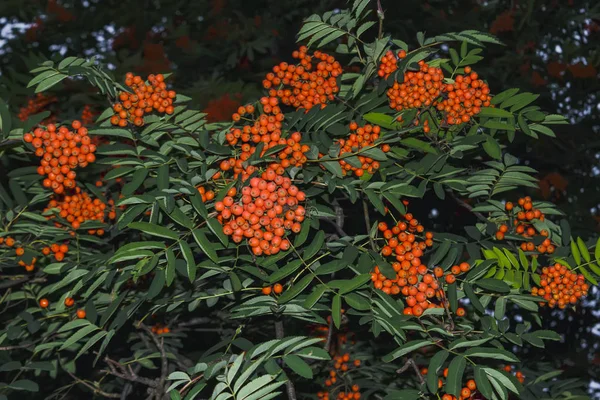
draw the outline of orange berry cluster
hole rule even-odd
[[[397,59],[405,58],[407,54],[405,50],[401,50],[397,53],[398,58],[394,55],[393,51],[388,50],[382,58],[380,65],[379,64],[378,76],[382,78],[386,78],[390,76],[394,72],[398,69],[397,64]]]
[[[67,253],[69,249],[67,244],[55,244],[57,243],[53,244],[49,247],[44,247],[41,252],[45,255],[50,255],[50,253],[54,253],[54,258],[55,256],[56,261],[62,261]]]
[[[271,286],[267,286],[262,288],[262,293],[265,295],[270,295],[271,293],[280,294],[283,292],[283,286],[279,283],[274,284],[276,285]]]
[[[5,237],[7,238],[1,237],[0,238],[0,245],[3,244],[4,244],[9,247],[10,247],[14,246],[15,242],[15,239],[11,237]]]
[[[354,367],[359,367],[361,363],[360,359],[351,360],[349,352],[344,354],[333,357],[333,367],[329,372],[329,376],[325,381],[325,387],[329,388],[336,385],[338,378],[343,379],[345,378],[346,373]],[[330,397],[331,395],[329,391],[320,391],[316,394],[319,399],[328,400],[335,398],[335,399],[346,400],[361,399],[360,388],[358,385],[354,384],[346,391],[341,391],[334,397]]]
[[[37,259],[36,257],[33,257],[30,264],[28,264],[24,261],[23,260],[19,260],[18,265],[19,265],[25,268],[27,272],[31,272],[34,270]],[[23,255],[24,251],[22,248],[18,248],[20,249],[17,249],[17,255]],[[19,250],[22,250],[21,254],[18,253],[20,253]]]
[[[514,373],[514,374],[518,381],[522,384],[525,382],[525,377],[524,375],[521,371],[517,370]],[[504,371],[508,372],[509,373],[513,372],[515,366],[507,365],[504,367]]]
[[[424,228],[412,214],[408,213],[404,215],[404,221],[400,221],[390,229],[385,222],[379,223],[378,228],[387,242],[380,252],[385,256],[395,256],[396,261],[392,263],[392,267],[396,273],[396,277],[390,278],[383,275],[376,265],[370,279],[374,282],[375,288],[381,290],[387,294],[395,295],[402,293],[406,298],[408,307],[404,309],[405,314],[419,316],[428,308],[439,307],[428,300],[438,295],[439,283],[432,274],[428,273],[428,268],[420,261],[425,249],[433,245],[433,234],[429,232],[425,233],[425,241],[418,241],[415,233],[424,233]]]
[[[81,121],[83,125],[90,125],[93,123],[95,114],[90,106],[91,105],[85,105],[84,109],[83,109],[81,117]]]
[[[75,187],[76,172],[72,170],[77,167],[84,167],[95,161],[96,145],[92,144],[86,128],[82,126],[80,121],[74,120],[72,124],[73,132],[63,125],[59,127],[53,124],[49,124],[44,129],[40,127],[35,129],[32,133],[25,133],[23,137],[24,141],[33,145],[36,156],[41,157],[40,166],[37,170],[38,174],[48,176],[43,181],[43,187],[52,188],[55,193],[62,194],[66,188],[71,189]]]
[[[200,185],[197,189],[199,194],[200,194],[202,201],[205,202],[213,200],[215,196],[215,194],[213,190],[208,190],[204,187]]]
[[[441,69],[436,67],[431,67],[421,59],[418,64],[421,69],[417,72],[409,71],[404,74],[404,81],[401,83],[395,81],[392,86],[387,92],[390,107],[398,111],[429,106],[436,101],[440,94],[443,87],[443,73]]]
[[[90,220],[104,222],[106,213],[107,206],[99,199],[92,199],[88,194],[77,187],[74,195],[65,195],[61,200],[51,199],[47,207],[44,211],[45,212],[55,208],[59,209],[59,216],[68,221],[73,229],[79,229],[81,223]],[[90,229],[87,233],[102,236],[104,233],[104,229]],[[59,223],[56,223],[57,227],[63,226]],[[53,216],[49,216],[48,219],[54,218]]]
[[[275,163],[272,167],[279,175],[283,174],[285,168],[294,166],[299,167],[307,161],[305,153],[309,150],[309,146],[300,144],[302,137],[299,132],[294,132],[288,138],[282,137],[281,127],[284,116],[278,104],[278,99],[274,97],[263,97],[260,101],[263,109],[262,113],[254,118],[255,107],[250,104],[239,107],[238,112],[233,114],[232,118],[236,123],[243,118],[251,122],[240,127],[232,127],[230,132],[226,134],[226,139],[229,145],[233,146],[240,145],[241,152],[234,158],[222,161],[219,166],[222,171],[233,170],[235,178],[240,174],[245,181],[257,169],[253,166],[244,164],[255,152],[257,144],[264,143],[260,156],[264,155],[268,150],[281,145],[286,146],[272,156]]]
[[[472,116],[478,114],[482,107],[490,106],[491,94],[488,86],[468,65],[464,69],[464,75],[456,75],[453,84],[443,84],[444,77],[441,68],[431,67],[422,59],[418,64],[420,68],[417,72],[409,71],[404,74],[404,81],[400,83],[395,81],[392,86],[387,92],[390,107],[398,111],[405,109],[419,108],[433,105],[440,111],[445,112],[445,122],[450,125],[457,125],[469,121]],[[397,69],[397,59],[406,57],[406,52],[401,50],[396,57],[390,49],[383,57],[380,64],[378,74],[381,78],[386,78]],[[447,96],[443,99],[438,99],[442,94]],[[428,125],[425,134],[429,131]]]
[[[151,331],[156,334],[159,335],[166,334],[170,332],[170,328],[169,327],[159,323],[158,323],[153,326],[152,325]]]
[[[585,282],[584,276],[573,272],[563,265],[557,263],[553,266],[542,268],[542,274],[540,280],[540,288],[536,287],[532,288],[532,295],[541,297],[547,301],[550,308],[554,308],[558,306],[558,308],[563,309],[570,304],[575,305],[580,298],[587,295],[589,287]],[[541,302],[542,306],[547,303]]]
[[[269,95],[280,99],[283,104],[291,106],[297,109],[303,108],[307,111],[318,104],[323,109],[327,102],[334,100],[335,96],[339,91],[336,78],[342,74],[342,68],[339,62],[332,56],[320,51],[315,51],[313,55],[308,54],[306,46],[301,46],[298,50],[293,52],[292,57],[299,60],[299,64],[293,65],[283,62],[273,67],[273,72],[267,74],[263,82],[263,87],[269,90]]]
[[[533,241],[522,242],[520,248],[524,251],[532,251],[536,250],[540,253],[546,253],[551,254],[555,252],[555,247],[551,240],[548,238],[549,234],[547,230],[537,231],[533,224],[533,220],[545,221],[545,215],[539,210],[534,208],[531,197],[528,196],[518,199],[518,208],[511,202],[506,202],[505,208],[510,217],[514,217],[512,233],[516,234],[528,239],[538,234],[547,238],[542,243],[536,247]],[[497,240],[503,240],[506,234],[510,229],[508,225],[501,224],[495,236]]]
[[[341,139],[337,142],[341,145],[340,154],[340,159],[346,154],[360,153],[358,155],[361,165],[360,169],[350,164],[343,159],[339,160],[344,175],[354,171],[354,175],[358,177],[363,176],[364,172],[372,174],[376,172],[380,166],[379,162],[367,157],[360,155],[361,149],[373,147],[375,141],[379,138],[379,134],[381,130],[379,126],[367,124],[363,127],[359,127],[356,122],[350,122],[350,126],[351,133],[347,139]],[[390,150],[390,146],[384,143],[381,147],[382,151],[387,152]]]
[[[460,395],[460,399],[462,400],[470,398],[474,394],[477,389],[476,383],[472,378],[466,382],[465,386],[461,390]],[[442,400],[458,400],[455,396],[449,394],[445,394],[442,396]],[[421,368],[420,372],[423,376],[428,374],[428,368]],[[444,385],[444,380],[440,378],[438,381],[438,388],[442,388]],[[446,367],[443,371],[444,378],[447,378],[449,370]]]
[[[470,66],[464,67],[465,75],[456,75],[454,84],[447,84],[444,89],[447,94],[447,98],[441,101],[437,106],[438,111],[446,111],[446,122],[450,125],[456,125],[469,121],[472,116],[478,114],[482,107],[489,107],[491,98],[490,90],[487,84],[479,78],[477,73],[473,71]]]
[[[262,174],[261,178],[257,177],[250,179],[250,185],[242,188],[241,195],[238,200],[233,200],[237,193],[236,188],[231,188],[223,200],[215,203],[215,210],[220,213],[217,218],[223,225],[223,232],[230,237],[238,244],[246,237],[254,255],[264,254],[269,255],[276,254],[281,250],[287,250],[290,246],[289,240],[284,237],[287,231],[298,233],[301,229],[300,223],[304,220],[306,209],[298,203],[305,201],[305,194],[292,184],[290,179],[276,174],[273,170],[269,169]]]
[[[148,76],[148,84],[139,76],[135,76],[130,72],[126,74],[125,85],[132,89],[133,93],[123,92],[119,93],[119,101],[112,107],[115,113],[110,120],[113,125],[124,127],[130,122],[137,126],[142,126],[144,123],[143,116],[147,113],[154,111],[161,113],[172,114],[174,111],[173,102],[176,96],[176,92],[171,90],[167,90],[163,74],[152,74]]]
[[[42,93],[38,93],[34,98],[28,100],[27,106],[20,108],[19,112],[18,117],[21,121],[25,121],[32,115],[45,111],[49,104],[57,102],[58,100],[56,96],[46,95]],[[56,119],[53,117],[51,117],[44,122],[50,123],[49,119],[51,118]]]

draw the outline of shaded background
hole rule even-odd
[[[225,121],[242,103],[261,95],[260,83],[265,72],[278,62],[289,59],[296,45],[294,36],[305,17],[337,7],[346,7],[346,1],[289,0],[272,1],[246,0],[179,1],[175,0],[0,0],[0,98],[10,104],[12,112],[24,119],[40,111],[51,111],[53,118],[71,119],[80,117],[86,105],[91,105],[90,113],[99,112],[93,105],[101,104],[103,98],[82,81],[65,81],[54,90],[51,97],[38,99],[26,85],[32,76],[27,73],[43,60],[59,60],[67,56],[92,56],[107,64],[118,78],[130,70],[142,75],[172,71],[171,84],[207,113],[209,121]],[[553,201],[568,215],[574,236],[590,237],[599,231],[600,111],[598,72],[600,65],[600,2],[569,0],[537,1],[415,1],[383,0],[386,33],[415,46],[415,34],[421,30],[428,36],[454,31],[474,29],[496,34],[506,45],[486,48],[484,61],[474,67],[496,93],[512,86],[540,94],[539,104],[546,110],[567,115],[573,125],[556,127],[558,139],[526,140],[526,135],[519,135],[507,150],[539,171],[540,189],[529,193],[532,197]],[[566,335],[567,340],[549,351],[522,355],[526,368],[527,360],[543,357],[556,366],[568,369],[571,375],[599,381],[598,326],[598,292],[595,288],[582,308],[563,312],[554,310],[547,326]],[[412,206],[412,211],[436,230],[463,233],[462,226],[471,221],[468,212],[452,203],[442,203],[432,196]],[[9,168],[8,164],[0,164],[0,170]],[[439,57],[447,57],[443,47]],[[515,198],[526,193],[506,195]]]

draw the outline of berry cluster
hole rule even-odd
[[[511,373],[514,369],[514,374],[518,381],[522,384],[525,382],[525,378],[524,374],[520,371],[515,369],[514,366],[508,365],[506,365],[503,370],[509,373]]]
[[[542,268],[542,274],[540,280],[540,288],[534,287],[532,290],[532,295],[541,297],[548,302],[550,308],[558,307],[563,310],[569,304],[575,305],[579,299],[587,294],[589,287],[585,282],[584,276],[580,274],[579,275],[571,271],[566,267],[557,263],[553,266]],[[547,303],[541,302],[542,306]]]
[[[255,108],[252,104],[239,107],[238,112],[233,114],[232,119],[237,122],[243,119],[251,122],[240,127],[232,127],[230,132],[226,134],[226,139],[229,145],[234,146],[239,145],[241,152],[235,157],[221,162],[219,167],[223,171],[233,170],[235,178],[241,174],[244,181],[257,169],[251,165],[246,165],[246,161],[254,154],[258,145],[263,142],[261,157],[269,150],[277,146],[286,146],[272,156],[275,165],[272,167],[279,175],[283,174],[285,168],[302,166],[307,160],[304,154],[309,150],[309,146],[300,144],[302,137],[299,132],[294,132],[288,138],[282,137],[281,127],[284,116],[279,107],[277,97],[264,97],[260,100],[263,112],[256,117],[254,116]]]
[[[3,244],[4,244],[8,247],[13,247],[15,243],[15,239],[11,237],[5,237],[7,238],[1,237],[0,238],[0,245]]]
[[[359,153],[364,149],[373,148],[376,140],[379,139],[380,127],[376,125],[370,125],[368,124],[363,127],[359,127],[356,122],[351,122],[350,127],[351,133],[347,139],[340,139],[338,142],[340,146],[340,158],[339,162],[345,175],[353,171],[355,176],[360,177],[366,172],[372,174],[376,172],[380,166],[378,161],[376,161],[371,158],[363,156],[359,154],[358,156],[361,166],[359,167],[353,165],[343,159],[345,154],[352,154]],[[387,153],[390,149],[389,144],[383,144],[380,149]]]
[[[19,260],[18,265],[19,265],[25,268],[27,272],[32,272],[35,268],[35,266],[37,259],[36,257],[33,257],[30,264],[28,264],[23,260]],[[17,251],[17,255],[19,255],[19,250],[18,248]],[[21,247],[20,249],[23,250]]]
[[[200,194],[202,201],[205,202],[213,200],[215,196],[215,194],[213,190],[208,190],[203,186],[199,186],[197,189],[199,194]]]
[[[279,283],[274,284],[276,285],[271,286],[267,286],[262,288],[262,293],[265,295],[270,295],[271,293],[280,294],[283,292],[283,286]]]
[[[66,195],[59,200],[53,199],[49,201],[47,208],[43,211],[46,212],[55,208],[59,209],[59,216],[67,221],[73,229],[79,229],[81,223],[90,220],[104,222],[106,213],[107,206],[99,199],[92,199],[88,194],[77,187],[74,195]],[[104,233],[104,229],[90,229],[87,233],[102,236]],[[63,226],[57,222],[57,227]],[[48,219],[54,218],[54,216],[49,216]]]
[[[546,216],[539,210],[533,207],[532,199],[528,196],[518,199],[517,207],[511,202],[505,203],[505,208],[510,218],[514,218],[512,228],[505,224],[500,225],[495,235],[497,240],[503,240],[507,232],[521,236],[527,240],[537,235],[547,237],[544,241],[536,247],[533,241],[526,241],[521,243],[520,248],[524,251],[532,251],[536,250],[540,253],[553,254],[556,248],[550,239],[549,234],[547,230],[542,230],[538,232],[533,223],[535,220],[544,221]]]
[[[418,72],[409,71],[404,74],[404,81],[401,83],[395,81],[392,86],[387,92],[390,107],[398,111],[429,106],[437,100],[443,88],[443,71],[439,68],[431,67],[422,60],[418,63],[420,68]]]
[[[344,354],[333,357],[333,369],[330,370],[329,377],[325,381],[325,387],[329,388],[336,385],[338,378],[344,379],[345,374],[354,367],[359,367],[361,363],[360,359],[351,360],[349,352]],[[317,398],[325,400],[333,400],[333,398],[343,400],[361,399],[360,388],[358,385],[354,384],[349,388],[350,390],[338,392],[337,397],[330,397],[330,391],[321,391],[317,393]]]
[[[151,329],[152,332],[158,335],[166,334],[170,332],[170,328],[168,326],[158,323],[154,325],[153,325]]]
[[[34,98],[28,100],[27,106],[22,107],[19,111],[18,118],[22,121],[27,120],[30,116],[41,112],[46,110],[49,105],[58,101],[58,97],[50,95],[46,95],[42,93],[38,93]],[[51,117],[46,119],[45,123],[53,122],[49,119],[55,120],[55,117]]]
[[[478,114],[482,106],[486,107],[490,106],[491,95],[489,87],[483,80],[479,79],[478,74],[470,69],[472,68],[468,66],[464,68],[465,75],[459,75],[455,77],[455,83],[446,85],[445,90],[447,93],[447,98],[443,100],[437,105],[437,110],[446,112],[446,122],[450,125],[456,125],[469,121],[472,116]]]
[[[407,54],[405,50],[400,50],[397,55],[398,57],[397,59],[392,50],[388,50],[382,58],[380,65],[379,64],[378,76],[382,78],[387,78],[394,72],[398,69],[397,62],[398,58],[405,58]]]
[[[67,244],[58,244],[54,243],[49,247],[44,247],[41,252],[45,255],[50,255],[50,253],[54,253],[54,258],[55,256],[56,261],[62,261],[67,253],[69,249]]]
[[[76,173],[72,170],[77,167],[84,167],[95,161],[96,145],[92,144],[87,129],[76,119],[72,124],[73,132],[63,125],[59,127],[53,124],[46,125],[45,130],[41,127],[37,128],[31,133],[25,133],[23,137],[24,141],[33,145],[36,155],[42,158],[37,170],[38,174],[48,176],[43,181],[43,187],[52,188],[55,193],[60,194],[64,192],[66,188],[74,188]]]
[[[93,124],[94,118],[96,114],[92,109],[90,105],[85,105],[81,115],[81,121],[83,125],[88,126],[92,124]]]
[[[477,389],[477,386],[475,380],[471,379],[466,382],[465,386],[461,390],[459,400],[463,400],[471,398]],[[457,400],[457,397],[446,393],[440,398],[443,400]],[[438,386],[439,388],[443,387],[444,383],[442,379],[438,379]],[[447,378],[448,374],[448,368],[445,368],[443,372],[444,378]]]
[[[223,200],[215,203],[215,210],[219,212],[218,219],[223,225],[223,232],[232,238],[237,244],[246,238],[255,255],[267,254],[266,255],[276,254],[281,250],[287,250],[290,246],[289,240],[284,237],[287,231],[298,233],[301,229],[300,223],[304,220],[305,208],[298,203],[305,201],[305,194],[292,184],[290,179],[276,174],[273,170],[269,169],[262,174],[261,178],[255,177],[250,180],[250,185],[242,188],[240,198],[233,200],[237,193],[236,188],[231,188]]]
[[[491,94],[488,86],[468,65],[464,69],[464,75],[457,75],[454,79],[454,84],[443,84],[444,77],[441,68],[429,66],[423,59],[419,63],[419,71],[410,71],[406,72],[402,83],[395,81],[392,86],[387,92],[390,107],[398,111],[408,109],[432,106],[445,113],[444,121],[449,125],[457,125],[469,121],[472,116],[478,114],[482,107],[490,106]],[[406,57],[406,52],[402,49],[396,56],[390,49],[383,57],[380,64],[378,73],[380,77],[385,78],[397,70],[397,60]],[[428,125],[425,134],[429,131]],[[442,100],[441,95],[445,96]]]
[[[263,88],[269,89],[269,95],[280,99],[283,104],[291,106],[297,109],[303,108],[307,111],[318,104],[323,109],[328,101],[332,101],[339,89],[336,78],[342,74],[342,68],[340,64],[334,57],[320,51],[315,51],[312,56],[307,53],[308,49],[302,45],[298,51],[293,51],[292,57],[299,60],[299,64],[293,65],[283,62],[273,68],[273,72],[267,74],[263,82]]]
[[[148,76],[148,84],[139,76],[135,76],[130,72],[126,74],[125,83],[134,93],[122,92],[119,95],[119,101],[112,107],[115,113],[110,120],[113,125],[124,127],[130,122],[137,126],[142,126],[144,123],[143,116],[147,113],[154,112],[170,114],[174,113],[173,102],[176,96],[175,91],[167,90],[163,74],[152,74]]]
[[[392,267],[396,273],[395,277],[389,278],[382,274],[378,266],[375,267],[370,279],[374,282],[375,288],[383,291],[387,294],[396,295],[401,293],[405,296],[408,307],[404,310],[405,314],[419,316],[428,308],[439,307],[427,299],[441,295],[438,293],[439,285],[437,278],[438,269],[443,272],[438,266],[435,275],[428,273],[428,268],[420,261],[425,249],[433,245],[433,234],[429,232],[425,233],[425,241],[418,241],[415,233],[424,233],[424,228],[412,214],[408,213],[404,216],[404,221],[400,221],[390,229],[385,222],[379,223],[378,228],[387,242],[380,252],[385,256],[395,256],[396,261],[392,263]]]

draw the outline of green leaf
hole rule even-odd
[[[283,357],[285,364],[296,373],[302,377],[308,379],[313,379],[313,373],[311,367],[303,360],[299,356],[292,354],[290,354]]]
[[[213,261],[217,263],[219,262],[218,256],[215,250],[203,231],[197,229],[192,232],[195,240],[205,254]]]
[[[332,317],[334,324],[336,328],[339,328],[341,324],[341,296],[338,294],[334,296],[332,303]]]
[[[75,358],[76,359],[78,358],[85,353],[96,343],[105,336],[106,336],[108,332],[103,330],[99,332],[98,332],[86,342],[86,343],[80,350],[77,354]]]
[[[174,240],[178,240],[178,234],[168,228],[163,227],[158,225],[146,222],[133,222],[128,225],[130,228],[139,230],[150,235],[155,236],[161,237]]]
[[[513,354],[505,350],[497,348],[476,347],[468,349],[464,354],[468,357],[477,357],[493,359],[516,363],[520,360]]]
[[[302,293],[310,284],[314,278],[313,274],[309,274],[304,277],[298,282],[288,289],[278,298],[278,303],[283,304],[293,299]]]
[[[55,75],[51,76],[44,80],[36,87],[35,92],[35,93],[39,93],[49,89],[63,80],[68,77],[68,75],[60,73]]]
[[[305,260],[309,260],[320,251],[324,243],[325,235],[324,231],[318,231],[311,243],[308,245],[304,251],[303,257]]]
[[[63,343],[59,350],[63,350],[71,346],[77,342],[79,340],[86,336],[90,333],[94,331],[100,329],[94,325],[89,325],[82,328],[72,335],[69,336],[67,340]]]
[[[495,159],[500,160],[502,157],[502,151],[500,146],[496,140],[491,136],[487,135],[486,137],[486,141],[484,142],[482,146],[486,153],[491,157]]]
[[[192,282],[195,280],[197,267],[195,261],[193,253],[189,245],[186,241],[182,240],[179,243],[182,254],[185,260],[187,265],[187,269],[186,269],[189,280]]]
[[[503,281],[489,278],[484,278],[486,279],[481,279],[475,282],[476,285],[486,290],[503,293],[507,293],[510,292],[510,286]]]
[[[390,353],[384,356],[382,359],[385,362],[391,362],[398,358],[416,350],[426,346],[434,344],[431,340],[418,339],[420,340],[414,340],[406,343],[397,349]]]
[[[303,305],[305,308],[310,309],[318,302],[323,295],[328,289],[327,286],[323,285],[319,285],[314,288],[314,289],[307,297],[304,302]]]
[[[229,239],[227,235],[225,235],[223,231],[223,226],[219,223],[218,219],[210,218],[206,220],[206,221],[209,228],[218,238],[225,247],[228,247],[229,243]]]
[[[483,368],[475,365],[474,370],[474,378],[477,386],[477,390],[481,392],[481,393],[486,399],[490,399],[494,397],[492,386]]]
[[[434,394],[438,392],[438,373],[444,363],[449,356],[449,352],[445,350],[440,350],[433,357],[432,356],[428,366],[428,371],[426,379],[427,381],[427,386],[430,392]]]
[[[581,254],[578,248],[576,243],[571,236],[570,244],[571,252],[577,265],[581,265]]]
[[[454,358],[451,362],[448,368],[448,375],[446,383],[446,392],[451,394],[457,397],[460,397],[460,393],[462,386],[462,380],[466,365],[466,360],[463,356],[459,355]]]
[[[479,299],[474,292],[471,285],[467,283],[463,283],[463,289],[465,293],[469,299],[476,310],[483,314],[485,313],[485,310]]]
[[[581,255],[586,262],[590,262],[591,258],[588,250],[587,247],[581,238],[582,237],[578,237],[577,240],[577,246],[581,254]]]
[[[122,190],[122,194],[126,197],[131,195],[139,188],[146,178],[148,174],[148,169],[144,168],[136,169],[132,176],[131,181],[124,185]]]
[[[271,284],[275,283],[297,271],[303,264],[303,260],[295,259],[290,262],[280,269],[275,272],[269,276],[269,281]]]
[[[21,380],[17,380],[9,384],[8,387],[14,390],[21,391],[37,392],[39,391],[39,387],[37,383],[27,379],[23,379]]]

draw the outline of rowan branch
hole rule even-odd
[[[156,397],[160,399],[164,393],[165,389],[164,388],[166,380],[168,373],[168,359],[164,347],[164,339],[162,338],[159,340],[158,336],[152,332],[150,328],[141,322],[140,321],[139,326],[148,333],[151,339],[154,343],[160,353],[161,357],[161,374],[157,385],[157,389],[159,392]]]
[[[73,374],[69,371],[65,371],[78,383],[82,384],[91,390],[96,394],[100,395],[107,398],[114,398],[118,399],[122,397],[119,394],[111,393],[106,392],[83,380],[79,378]]]
[[[424,378],[419,369],[419,368],[416,363],[412,358],[408,358],[403,366],[397,370],[396,371],[397,375],[405,372],[411,367],[413,368],[421,384],[425,382]]]
[[[333,334],[333,327],[334,329],[333,322],[333,318],[330,318],[329,325],[329,327],[326,340],[324,347],[324,350],[328,352],[330,352],[330,350]]]
[[[286,390],[288,397],[289,400],[297,400],[297,398],[295,390],[293,383],[289,378],[286,382]],[[283,322],[281,319],[277,319],[275,323],[275,330],[276,338],[279,339],[283,339],[284,337],[284,329]]]

